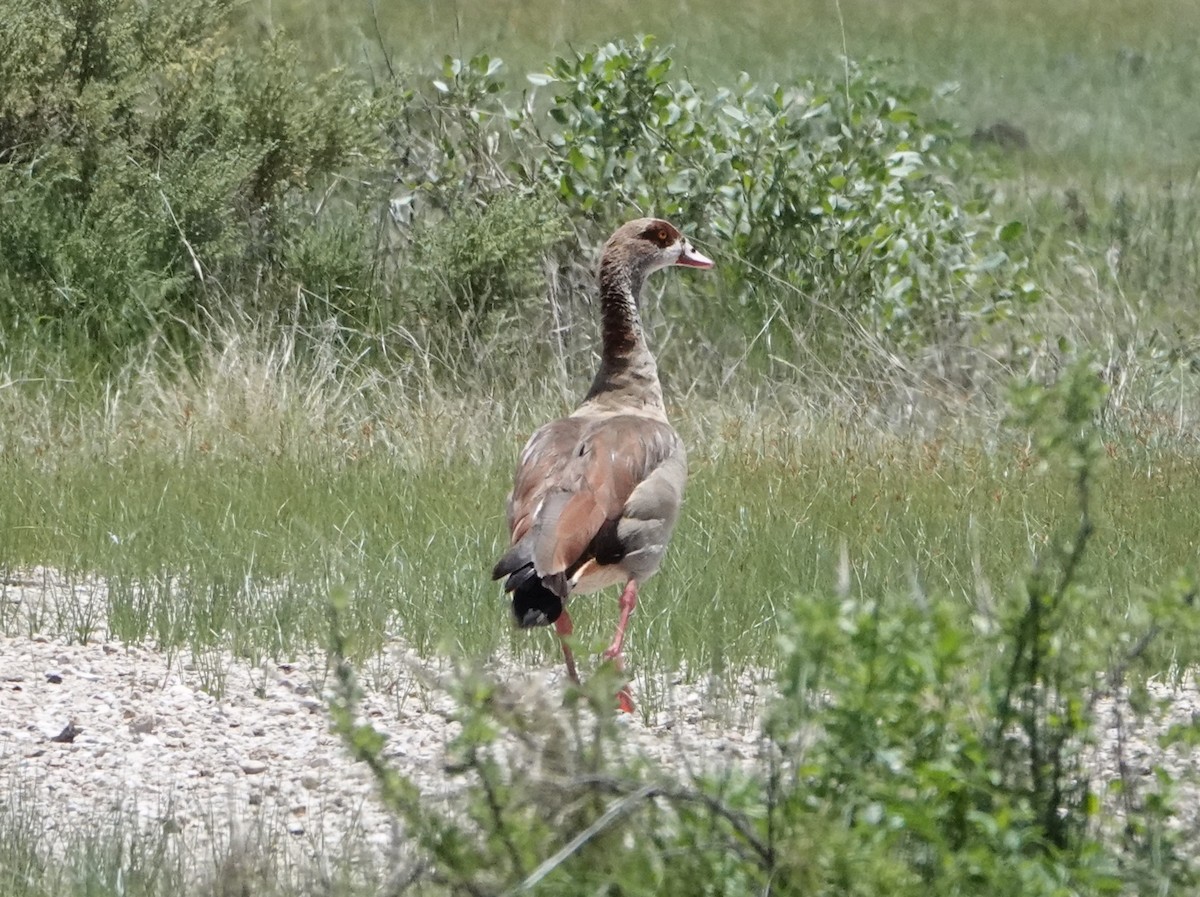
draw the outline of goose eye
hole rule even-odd
[[[656,236],[657,242],[661,245],[665,246],[668,242],[668,235],[666,229],[658,229]]]

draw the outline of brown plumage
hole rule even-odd
[[[637,303],[645,276],[670,264],[710,269],[713,262],[694,250],[676,228],[664,220],[645,218],[623,224],[604,245],[599,268],[603,344],[600,368],[584,401],[570,416],[548,423],[533,434],[520,457],[507,509],[512,545],[493,570],[493,578],[506,577],[517,625],[525,627],[554,624],[563,639],[573,628],[565,606],[569,596],[624,582],[616,634],[604,657],[620,664],[625,627],[636,604],[638,584],[657,572],[679,513],[687,474],[685,448],[667,420],[655,361],[645,343]],[[570,677],[577,680],[572,653],[564,640],[562,648]],[[622,709],[632,709],[627,689],[619,695]]]

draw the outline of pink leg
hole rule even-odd
[[[555,626],[560,640],[568,675],[573,682],[579,683],[572,652],[565,639],[573,634],[573,623],[565,608],[556,621]]]
[[[604,660],[613,660],[618,670],[625,669],[622,654],[625,631],[630,617],[636,607],[637,601],[637,580],[630,579],[620,597],[619,602],[620,613],[613,641],[609,648],[603,654]],[[624,712],[632,713],[634,709],[630,692],[628,686],[623,686],[617,696],[619,709]]]
[[[637,604],[637,580],[630,579],[627,584],[619,599],[620,614],[612,644],[603,654],[604,660],[616,660],[618,668],[623,669],[622,651],[625,632],[629,619]]]

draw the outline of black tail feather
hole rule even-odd
[[[518,628],[528,628],[550,625],[556,621],[563,612],[563,599],[553,591],[537,575],[528,575],[512,592],[512,609]],[[509,580],[516,578],[516,573]],[[532,565],[529,569],[532,574]]]
[[[561,574],[543,578],[538,575],[532,562],[519,547],[514,547],[498,562],[493,570],[494,580],[506,575],[505,591],[512,593],[512,610],[518,627],[525,628],[550,625],[556,621],[563,611],[563,599],[568,590],[565,577]]]
[[[505,585],[506,591],[512,591],[519,583],[513,583],[518,574],[533,575],[532,553],[521,542],[509,549],[497,562],[493,568],[491,575],[493,580],[497,580],[507,575],[509,579]]]

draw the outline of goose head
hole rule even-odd
[[[713,261],[697,251],[676,227],[664,220],[655,218],[641,218],[628,222],[615,231],[605,245],[601,259],[601,271],[623,268],[630,274],[634,283],[639,283],[651,272],[674,265],[708,269],[714,266]]]

